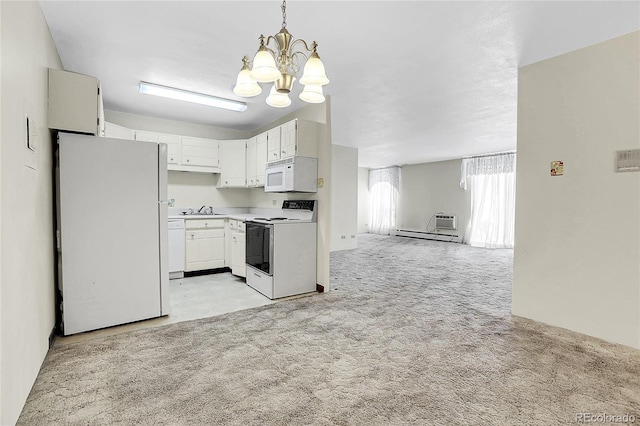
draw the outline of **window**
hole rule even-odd
[[[396,227],[396,213],[399,195],[400,171],[400,167],[392,167],[388,168],[369,170],[369,184],[371,208],[370,229],[371,233],[384,234],[390,234],[390,231]]]
[[[514,248],[515,196],[515,178],[516,156],[514,152],[489,156],[463,159],[461,174],[461,186],[465,191],[469,187],[471,198],[471,216],[465,234],[464,241],[471,246],[491,248]]]

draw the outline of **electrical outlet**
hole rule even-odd
[[[322,178],[318,178],[317,183],[318,188],[323,188],[324,184],[324,179]]]
[[[347,236],[343,235],[342,234],[341,239],[346,239],[346,237]]]
[[[275,206],[277,205],[277,200],[275,199],[272,200],[272,205]]]

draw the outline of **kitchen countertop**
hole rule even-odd
[[[257,217],[264,217],[262,216],[250,213],[246,214],[240,214],[236,213],[234,214],[224,214],[204,215],[200,214],[184,215],[172,215],[168,216],[168,219],[222,219],[231,218],[229,219],[244,220],[249,220],[253,219]]]

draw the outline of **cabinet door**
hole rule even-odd
[[[181,154],[181,147],[180,145],[181,141],[180,136],[176,135],[168,134],[158,134],[158,142],[167,144],[167,160],[168,164],[172,164],[176,165],[180,164]]]
[[[101,126],[100,119],[100,104],[99,83],[96,77],[60,70],[49,69],[48,113],[48,127],[51,129],[71,131],[81,133],[98,135]]]
[[[227,219],[225,226],[225,266],[230,267],[232,266],[232,234],[236,232],[237,228],[237,220],[233,219]]]
[[[218,141],[209,139],[196,138],[183,136],[181,145],[182,151],[182,165],[212,167],[216,168],[219,167],[218,148]]]
[[[281,130],[279,126],[275,128],[267,131],[268,161],[272,161],[280,159],[281,137]]]
[[[212,229],[210,230],[191,230],[186,232],[185,251],[185,256],[186,260],[185,271],[190,271],[219,268],[224,267],[224,229]]]
[[[246,173],[247,187],[253,187],[257,186],[256,182],[257,172],[256,162],[257,160],[256,147],[257,149],[256,143],[257,137],[254,137],[247,140],[246,147]]]
[[[219,187],[246,187],[246,169],[245,165],[246,159],[246,140],[219,141],[221,174],[219,182]]]
[[[268,144],[266,132],[256,137],[256,169],[255,173],[256,177],[256,186],[263,187],[265,182],[265,165],[267,161],[268,157]]]
[[[285,158],[297,155],[297,120],[293,120],[287,123],[286,123],[281,126],[281,158]]]
[[[246,277],[245,244],[246,239],[245,234],[240,232],[237,232],[232,235],[232,274],[237,276]]]

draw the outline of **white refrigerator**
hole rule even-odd
[[[56,175],[57,212],[58,284],[61,298],[62,328],[64,335],[72,334],[167,315],[169,311],[169,295],[167,207],[167,165],[166,144],[125,140],[64,133],[59,133]]]

